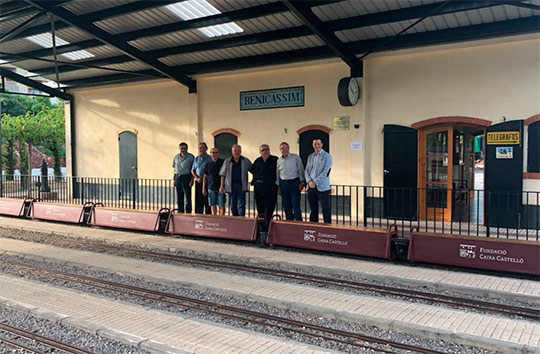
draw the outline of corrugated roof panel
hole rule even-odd
[[[152,37],[147,37],[132,41],[129,43],[142,50],[149,50],[161,48],[166,48],[175,46],[208,41],[217,39],[215,38],[209,38],[196,29],[179,31]],[[299,20],[290,13],[272,15],[236,22],[245,32],[243,33],[235,34],[219,37],[219,39],[229,38],[247,34],[258,33],[278,29],[286,28],[300,25]]]
[[[130,61],[125,63],[113,64],[104,66],[102,67],[113,69],[128,71],[138,71],[151,69],[151,67],[147,64],[137,61]]]
[[[105,70],[91,68],[89,69],[84,69],[70,72],[60,73],[59,72],[60,82],[70,80],[98,76],[116,74],[112,72]],[[45,75],[44,77],[50,80],[56,80],[56,74]]]
[[[34,16],[36,14],[32,14],[25,16],[14,19],[7,21],[0,22],[0,35],[4,35],[5,34],[9,31],[15,28]],[[43,23],[48,20],[46,15],[45,18],[43,18],[37,22],[34,22],[33,25],[35,25],[39,23]]]
[[[163,6],[124,15],[97,22],[95,24],[99,27],[112,34],[122,33],[140,29],[153,27],[180,21],[181,20]]]
[[[241,27],[242,25],[246,33],[253,33],[263,31],[268,31],[272,30],[285,28],[298,26],[302,24],[295,15],[289,12],[280,13],[271,15],[237,22]]]
[[[86,0],[81,0],[77,1],[71,1],[67,4],[62,7],[78,15],[81,15],[117,6],[136,1],[137,0],[94,0],[90,1]]]
[[[69,28],[66,28],[55,31],[56,36],[57,36],[70,43],[73,43],[93,38],[91,35],[84,31],[77,28],[71,27],[67,27]]]
[[[240,1],[220,0],[207,0],[208,2],[222,12],[227,12],[236,10],[249,7],[261,5],[273,2],[276,2],[273,0],[244,0]]]
[[[192,63],[217,60],[220,60],[251,55],[265,54],[318,46],[319,42],[313,38],[310,38],[316,36],[306,36],[297,38],[257,44],[239,47],[214,50],[200,52],[175,55],[159,59],[166,64],[172,66],[182,65]],[[247,54],[249,53],[257,53],[255,54]]]
[[[204,42],[209,40],[212,38],[207,37],[198,30],[189,30],[187,31],[179,31],[161,35],[159,36],[142,38],[134,41],[130,41],[130,44],[140,49],[149,50],[161,48],[165,48],[194,43],[200,42]]]
[[[365,0],[361,1],[357,0],[348,0],[320,6],[313,8],[313,12],[323,21],[335,20],[350,17],[385,11],[422,5],[433,3],[438,1],[441,2],[440,0],[388,0],[384,1],[376,0]]]

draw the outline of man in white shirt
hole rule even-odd
[[[302,214],[300,206],[300,193],[304,186],[304,168],[300,156],[289,152],[290,148],[288,142],[282,142],[279,147],[282,155],[277,162],[277,182],[282,199],[283,208],[285,212],[287,220],[291,220],[302,221]]]

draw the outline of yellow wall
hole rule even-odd
[[[509,43],[435,51],[424,53],[379,57],[367,61],[364,81],[368,97],[364,96],[365,114],[367,123],[366,144],[369,153],[366,159],[366,164],[371,167],[365,183],[373,185],[382,185],[383,157],[383,136],[381,132],[384,124],[399,124],[409,126],[415,122],[442,116],[467,116],[490,120],[494,124],[502,122],[504,115],[508,120],[517,119],[524,119],[540,112],[540,41],[536,39]]]
[[[353,108],[339,106],[336,89],[339,79],[348,75],[347,66],[337,63],[267,72],[241,74],[232,76],[202,78],[198,79],[199,105],[200,109],[199,117],[202,122],[202,138],[208,142],[213,141],[212,132],[221,128],[231,128],[241,132],[237,142],[242,145],[245,155],[252,160],[259,156],[258,151],[259,145],[265,143],[269,145],[273,154],[279,154],[279,144],[283,141],[289,142],[292,152],[299,153],[297,130],[305,126],[315,124],[322,125],[332,128],[333,116],[351,116],[351,127],[361,110],[359,105]],[[239,111],[239,92],[254,90],[289,87],[305,86],[305,107]],[[351,137],[351,131],[332,131],[329,138],[331,155],[335,156],[332,172],[332,179],[341,183],[349,183],[349,141]]]
[[[161,83],[129,85],[96,89],[78,90],[73,94],[75,98],[77,175],[97,177],[119,177],[119,158],[118,135],[122,130],[137,131],[138,159],[138,168],[139,178],[172,178],[172,158],[178,151],[179,141],[196,142],[194,136],[196,128],[191,127],[189,123],[190,119],[189,101],[187,88],[172,82],[159,82]]]
[[[360,79],[362,90],[362,100],[354,107],[343,107],[338,104],[336,90],[339,79],[349,75],[348,67],[337,60],[331,60],[210,75],[197,77],[198,93],[189,95],[186,88],[175,82],[164,81],[74,90],[76,120],[78,176],[118,177],[119,170],[117,133],[125,129],[138,131],[138,162],[140,178],[170,178],[172,173],[171,162],[180,141],[188,142],[192,153],[196,154],[196,143],[205,140],[210,147],[213,142],[212,132],[222,128],[231,128],[240,131],[239,143],[244,147],[244,154],[252,160],[258,156],[258,145],[268,143],[276,155],[280,141],[289,141],[293,152],[298,152],[298,129],[306,125],[319,124],[332,128],[332,117],[337,116],[351,116],[350,131],[331,131],[330,148],[334,161],[330,183],[339,184],[382,185],[383,147],[383,124],[398,124],[409,126],[415,122],[435,117],[459,115],[486,119],[498,124],[504,115],[509,119],[522,119],[540,113],[540,40],[517,37],[513,42],[507,38],[497,43],[491,41],[449,46],[443,46],[375,55],[365,62],[364,79]],[[247,111],[239,111],[239,95],[241,91],[289,87],[305,85],[305,107]],[[364,151],[350,152],[350,141],[364,142]],[[354,129],[353,124],[360,124],[360,129]]]

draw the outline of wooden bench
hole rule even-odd
[[[28,198],[23,200],[19,199],[0,198],[0,215],[19,216],[25,216],[25,210],[31,206],[33,199]]]
[[[408,255],[409,262],[424,262],[500,271],[521,273],[525,274],[540,275],[540,242],[534,241],[515,240],[495,238],[441,234],[413,231],[411,234]]]
[[[31,213],[32,219],[55,221],[70,223],[85,223],[85,210],[88,214],[94,204],[90,202],[83,205],[63,204],[50,203],[38,202],[34,202],[32,206]]]
[[[256,240],[257,232],[258,219],[250,218],[227,216],[216,216],[208,215],[188,214],[180,213],[173,211],[170,216],[167,228],[167,233],[173,234],[205,237],[229,239],[245,241],[252,241]]]
[[[163,208],[158,211],[153,211],[126,209],[109,208],[97,205],[91,211],[90,225],[98,226],[136,230],[143,231],[156,232],[160,230],[161,220],[166,220],[169,216],[170,210],[167,208]]]
[[[397,230],[395,226],[391,226],[388,230],[371,228],[340,226],[308,222],[286,221],[277,221],[273,220],[270,226],[269,233],[269,244],[324,251],[388,259],[395,258],[391,251],[391,240],[397,238]]]

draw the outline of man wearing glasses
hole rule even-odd
[[[255,188],[255,199],[258,215],[265,215],[266,226],[267,228],[274,212],[277,200],[276,170],[278,157],[270,154],[270,147],[266,144],[264,144],[259,147],[260,156],[254,162],[250,170],[253,175],[253,179],[252,183]]]

